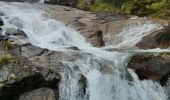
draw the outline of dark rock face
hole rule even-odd
[[[146,49],[161,48],[168,48],[170,45],[170,31],[169,27],[165,27],[164,29],[156,31],[142,38],[142,40],[136,44],[136,46],[142,49]]]
[[[129,60],[128,66],[129,68],[134,69],[134,70],[138,75],[140,79],[148,79],[152,80],[163,81],[168,79],[168,75],[170,75],[170,58],[169,53],[161,53],[156,55],[146,54],[137,54],[131,57],[130,62]]]
[[[72,6],[76,5],[77,1],[78,0],[48,0],[50,1],[46,0],[45,1],[45,3],[49,4],[62,5],[68,6]]]
[[[0,20],[0,26],[3,26],[4,24],[3,20],[2,19],[1,17]]]
[[[19,97],[19,100],[56,100],[54,91],[52,89],[44,88],[39,88],[41,89],[37,89],[23,94]]]

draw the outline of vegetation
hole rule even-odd
[[[14,46],[11,42],[7,41],[3,41],[2,44],[3,47],[8,49],[12,49]]]
[[[149,15],[154,16],[168,16],[170,13],[170,0],[93,0],[96,2],[94,2],[88,3],[87,0],[78,0],[78,7],[83,8],[94,11],[101,11],[114,12],[118,13],[129,14],[141,16]]]
[[[7,64],[12,58],[13,57],[9,54],[2,54],[4,55],[0,55],[0,65]]]

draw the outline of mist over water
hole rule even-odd
[[[139,80],[137,76],[132,70],[127,68],[128,59],[133,54],[126,52],[117,52],[115,51],[111,52],[98,48],[92,47],[90,43],[87,43],[84,37],[74,30],[64,26],[60,21],[48,18],[42,15],[45,12],[37,7],[30,4],[10,3],[0,2],[0,9],[6,16],[2,17],[6,25],[2,27],[4,31],[8,28],[18,28],[23,30],[28,36],[28,41],[35,45],[43,48],[47,48],[51,50],[61,51],[69,53],[70,51],[66,47],[78,47],[81,51],[91,55],[87,56],[82,54],[84,57],[69,62],[67,61],[62,61],[62,64],[67,67],[60,72],[62,78],[59,87],[59,92],[60,100],[169,100],[168,97],[169,90],[168,90],[157,83],[152,81],[144,80],[143,81]],[[142,24],[129,26],[125,27],[116,37],[119,38],[119,42],[115,41],[114,47],[117,48],[127,46],[131,47],[136,43],[144,36],[148,35],[151,31],[162,28],[157,23],[148,22]]]

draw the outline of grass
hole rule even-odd
[[[0,55],[0,65],[3,65],[9,63],[9,62],[12,58],[13,57],[9,54],[2,54],[4,55]]]

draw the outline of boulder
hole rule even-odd
[[[168,27],[164,27],[163,29],[155,31],[148,35],[142,38],[141,41],[140,41],[135,45],[141,49],[146,49],[161,48],[168,48],[170,45],[170,26],[166,26]]]
[[[169,75],[170,75],[170,54],[165,52],[163,53],[147,53],[137,54],[131,57],[129,63],[128,62],[128,67],[132,69],[136,72],[140,79],[148,79],[152,80],[161,81],[167,80]]]
[[[25,93],[20,96],[18,100],[58,100],[55,98],[55,94],[53,90],[48,88],[42,88],[38,89]]]
[[[31,90],[35,88],[41,87],[39,85],[44,83],[42,76],[36,72],[36,68],[33,68],[25,65],[21,63],[21,62],[14,58],[10,59],[8,58],[9,61],[10,62],[1,64],[0,69],[0,99],[3,100],[13,100],[23,92]],[[0,55],[1,57],[2,55],[2,54]],[[2,49],[1,51],[3,51]],[[1,59],[2,61],[2,58]],[[6,59],[7,61],[7,58]]]

